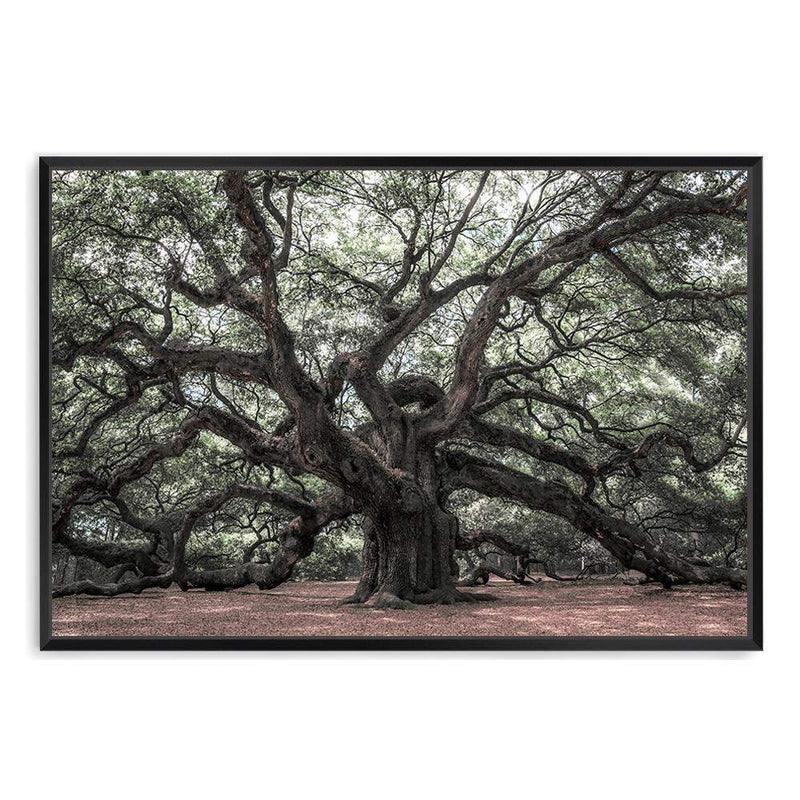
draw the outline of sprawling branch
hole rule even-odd
[[[456,541],[456,548],[463,551],[478,551],[482,546],[489,545],[508,555],[513,556],[516,561],[515,571],[507,571],[491,565],[485,561],[474,570],[462,583],[466,585],[474,585],[481,576],[488,580],[488,574],[493,574],[504,579],[517,583],[533,582],[537,580],[530,575],[527,570],[532,565],[540,566],[546,576],[557,581],[574,580],[560,575],[546,559],[540,558],[534,550],[527,545],[514,542],[497,532],[490,530],[481,530],[459,535]]]
[[[603,252],[603,257],[633,284],[649,297],[661,302],[674,299],[683,299],[713,301],[722,300],[737,296],[745,296],[747,292],[747,286],[736,287],[728,290],[688,289],[683,288],[664,291],[659,291],[655,288],[623,260],[617,252],[609,250]]]
[[[511,447],[540,461],[557,465],[582,478],[586,483],[586,493],[591,493],[597,468],[580,455],[571,452],[565,448],[554,445],[546,441],[539,440],[519,430],[488,422],[472,415],[457,431],[466,439],[501,448]]]
[[[289,579],[297,562],[312,552],[316,536],[329,524],[345,518],[354,512],[355,508],[352,502],[341,493],[335,493],[319,501],[305,513],[296,517],[279,535],[279,549],[267,565],[246,561],[236,566],[212,570],[188,570],[182,579],[184,585],[214,590],[238,588],[253,583],[263,590],[273,588]]]
[[[277,464],[291,469],[296,463],[292,455],[290,443],[278,437],[271,437],[249,426],[243,421],[231,415],[214,408],[204,407],[186,418],[171,439],[151,447],[135,460],[117,470],[107,478],[92,476],[82,477],[65,492],[63,500],[58,505],[53,524],[53,539],[56,543],[64,536],[74,507],[88,496],[116,498],[123,487],[145,476],[159,462],[182,455],[202,430],[208,430],[233,443],[255,464]]]
[[[724,440],[715,453],[705,459],[698,458],[695,453],[695,444],[687,437],[672,431],[658,431],[648,434],[634,447],[616,453],[607,461],[599,465],[595,470],[599,478],[613,473],[632,462],[647,458],[654,446],[661,442],[681,450],[686,461],[696,473],[707,472],[722,462],[726,456],[738,442],[746,423],[746,414],[740,420],[730,437]]]
[[[126,339],[137,340],[153,360],[153,364],[147,368],[140,368],[143,373],[154,377],[198,371],[221,374],[241,381],[253,381],[269,386],[269,361],[264,355],[244,352],[226,348],[195,345],[179,340],[163,343],[149,333],[143,326],[133,322],[122,322],[93,341],[75,345],[65,354],[56,357],[55,363],[67,370],[73,369],[76,359],[81,356],[104,357],[120,361],[123,365],[130,363],[130,356],[114,349],[113,345]]]
[[[503,307],[510,297],[521,288],[536,282],[542,273],[554,266],[585,259],[594,253],[605,252],[631,236],[638,235],[681,217],[715,214],[739,218],[738,207],[744,198],[738,194],[730,200],[704,195],[669,202],[656,209],[633,214],[633,210],[642,203],[647,194],[637,193],[632,201],[633,206],[622,213],[612,205],[599,212],[586,225],[554,237],[541,252],[509,268],[489,286],[474,310],[459,344],[453,380],[435,415],[431,413],[430,430],[440,436],[448,435],[474,402],[479,388],[479,375],[489,337],[497,324]]]
[[[565,485],[552,481],[546,482],[499,464],[482,460],[466,454],[451,452],[447,453],[447,462],[454,473],[451,479],[454,486],[471,489],[486,495],[511,499],[533,509],[563,517],[578,530],[592,536],[626,567],[636,569],[668,586],[676,579],[688,582],[704,582],[723,581],[742,586],[747,582],[746,571],[694,563],[666,551],[638,527],[615,517],[592,500],[581,497]]]
[[[311,552],[316,535],[331,522],[345,518],[356,510],[352,501],[340,492],[332,493],[316,501],[309,501],[275,488],[255,485],[234,484],[220,492],[203,498],[178,515],[174,514],[160,522],[160,528],[174,532],[174,544],[169,563],[154,558],[156,541],[144,549],[108,543],[88,543],[66,532],[58,540],[74,554],[87,557],[105,566],[129,565],[141,572],[138,577],[122,582],[101,584],[91,581],[81,581],[54,588],[53,597],[81,594],[112,596],[127,593],[138,593],[147,588],[156,587],[166,588],[176,581],[184,589],[192,586],[210,589],[233,588],[255,582],[262,589],[272,588],[289,578],[296,562]],[[202,518],[218,511],[231,501],[238,498],[258,503],[264,502],[297,515],[279,536],[279,550],[268,566],[247,561],[235,567],[216,570],[191,570],[185,563],[186,546],[195,527]]]

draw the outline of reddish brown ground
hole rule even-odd
[[[72,597],[53,600],[53,635],[58,636],[464,636],[596,636],[601,635],[653,636],[676,635],[709,636],[746,635],[746,594],[722,587],[681,587],[668,592],[654,586],[631,586],[604,580],[592,580],[577,584],[546,581],[526,587],[501,582],[467,592],[494,594],[496,602],[459,604],[454,606],[422,607],[412,610],[378,610],[361,606],[341,606],[336,603],[353,592],[355,583],[288,583],[265,593],[252,588],[223,593],[208,593],[203,591],[151,590],[140,595],[111,598]]]

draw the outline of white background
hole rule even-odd
[[[796,788],[797,726],[797,419],[798,213],[797,27],[789,3],[693,2],[471,2],[260,3],[132,2],[11,3],[4,8],[2,59],[2,278],[3,472],[2,667],[3,783],[13,797],[221,797],[226,795],[400,797],[515,795],[694,797],[786,797]],[[39,154],[761,154],[765,155],[765,430],[766,652],[753,654],[331,654],[39,654],[36,642],[36,159]]]

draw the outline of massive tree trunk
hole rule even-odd
[[[412,604],[451,603],[475,598],[456,589],[458,570],[454,558],[459,521],[442,506],[439,483],[432,454],[418,454],[415,460],[416,471],[414,484],[406,487],[399,499],[394,492],[379,493],[365,510],[363,561],[362,576],[355,593],[348,602],[368,602],[379,607],[408,607]]]
[[[453,575],[453,558],[458,521],[433,502],[426,502],[419,510],[409,513],[399,508],[390,513],[369,517],[367,540],[371,554],[364,564],[364,571],[357,593],[358,598],[374,594],[374,605],[402,605],[406,603],[453,602],[463,597],[455,590]]]

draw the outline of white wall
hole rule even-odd
[[[785,797],[794,779],[797,704],[797,590],[781,571],[796,569],[797,338],[798,284],[797,30],[787,3],[689,2],[518,3],[354,2],[320,3],[162,2],[13,3],[5,7],[2,58],[2,202],[3,452],[3,729],[4,783],[18,783],[11,796],[79,797],[93,791],[118,797],[166,797],[171,790],[201,798],[230,793],[418,797],[553,792],[601,797],[646,790],[649,797],[724,797],[761,789],[763,797]],[[35,395],[36,155],[62,154],[765,154],[766,374],[766,652],[761,654],[275,655],[38,654],[36,647]]]

